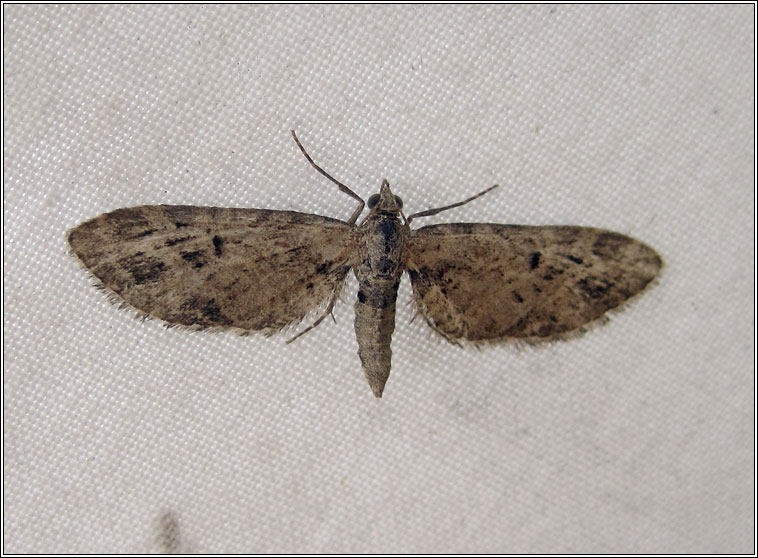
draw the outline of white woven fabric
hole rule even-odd
[[[753,308],[754,6],[209,6],[5,5],[4,10],[4,551],[12,553],[236,552],[752,552],[754,523]],[[416,223],[476,221],[529,224],[578,224],[609,228],[638,238],[657,249],[667,264],[659,283],[604,326],[576,340],[534,350],[502,346],[479,351],[458,349],[435,338],[421,319],[411,323],[409,284],[401,287],[392,372],[383,400],[375,400],[361,372],[352,324],[353,278],[331,320],[288,347],[283,340],[169,330],[111,306],[67,251],[64,231],[109,209],[155,203],[288,209],[347,219],[356,204],[311,169],[288,134],[294,127],[317,163],[367,198],[386,176],[410,213],[458,201],[498,182],[502,188],[469,205]]]

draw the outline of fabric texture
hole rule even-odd
[[[672,6],[354,6],[4,5],[4,551],[9,553],[276,552],[543,552],[754,553],[754,221],[754,5]],[[578,339],[536,348],[505,345],[472,351],[447,344],[414,315],[407,276],[400,288],[392,372],[382,400],[375,400],[361,372],[352,322],[356,285],[351,277],[331,319],[289,346],[278,337],[206,334],[170,329],[112,306],[68,252],[65,231],[105,211],[147,203],[283,209],[347,219],[357,204],[310,168],[290,136],[292,127],[318,164],[367,199],[387,177],[408,214],[460,201],[498,182],[502,187],[464,207],[414,222],[414,226],[448,222],[588,225],[628,234],[654,247],[666,262],[660,281],[607,323]]]

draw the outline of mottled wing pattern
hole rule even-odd
[[[69,245],[83,263],[104,285],[131,306],[148,315],[172,324],[206,327],[220,326],[272,333],[306,316],[342,287],[356,252],[355,229],[347,223],[321,216],[282,211],[183,206],[143,206],[113,211],[81,224],[68,233]]]
[[[407,266],[412,282],[415,300],[430,325],[450,340],[491,341],[506,339],[548,340],[559,337],[601,317],[608,310],[616,307],[645,288],[657,275],[662,265],[660,257],[649,247],[629,237],[601,229],[566,226],[529,226],[482,224],[445,224],[425,227],[412,232]]]

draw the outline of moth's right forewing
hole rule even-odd
[[[139,311],[172,324],[205,327],[228,327],[254,331],[273,332],[300,320],[327,300],[342,287],[346,275],[353,263],[356,251],[355,228],[343,222],[315,215],[281,211],[183,206],[143,206],[114,211],[83,223],[69,232],[68,238],[71,248],[93,275],[125,302]]]
[[[413,287],[415,301],[431,326],[450,340],[491,341],[509,339],[545,340],[557,338],[601,317],[608,310],[616,307],[639,292],[657,276],[662,264],[660,257],[649,247],[631,238],[609,231],[591,228],[560,226],[540,227],[486,224],[445,224],[425,227],[412,232],[407,265]]]

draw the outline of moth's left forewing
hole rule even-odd
[[[529,226],[461,223],[428,226],[411,232],[407,265],[413,287],[415,301],[431,326],[449,340],[494,341],[507,339],[546,340],[558,338],[595,320],[641,291],[657,276],[662,265],[660,257],[648,246],[624,235],[601,229],[566,226]]]

